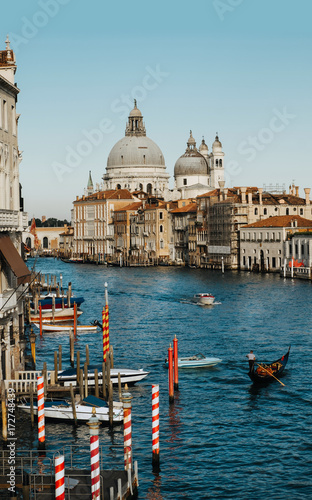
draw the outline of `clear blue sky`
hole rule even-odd
[[[101,181],[110,149],[124,135],[126,120],[130,105],[120,102],[136,96],[145,120],[147,135],[156,142],[163,151],[168,171],[172,177],[175,161],[184,153],[190,129],[199,145],[203,135],[210,149],[217,130],[224,149],[227,187],[242,185],[284,184],[287,188],[294,180],[303,195],[303,187],[312,187],[311,154],[312,135],[311,118],[311,27],[312,5],[309,0],[204,0],[164,2],[86,0],[11,0],[2,6],[0,22],[0,48],[5,49],[5,37],[9,34],[18,65],[16,80],[20,90],[18,110],[21,115],[19,123],[19,144],[23,154],[20,172],[26,211],[32,216],[69,218],[73,200],[84,192],[91,169],[94,183]],[[93,146],[86,146],[86,135],[101,126],[104,131],[95,138]],[[67,152],[78,150],[83,153],[74,159]]]

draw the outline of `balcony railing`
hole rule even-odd
[[[16,211],[10,210],[0,209],[0,231],[21,231],[25,230],[28,226],[28,214],[25,212]]]
[[[7,289],[1,294],[0,295],[0,318],[6,316],[6,314],[10,313],[17,305],[17,296],[16,292],[12,289]]]

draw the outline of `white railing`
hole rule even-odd
[[[25,230],[28,226],[28,214],[24,212],[9,210],[0,209],[0,230],[6,230],[10,229],[21,230],[19,231]]]

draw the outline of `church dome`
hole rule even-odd
[[[134,101],[134,109],[130,111],[129,117],[142,117],[142,115],[141,111],[137,108],[137,103],[135,99]]]
[[[174,169],[174,176],[201,175],[208,175],[208,164],[206,160],[202,154],[197,150],[196,146],[196,142],[192,135],[191,131],[190,137],[187,143],[187,148],[185,153],[176,161]]]
[[[223,151],[222,150],[222,144],[219,139],[218,135],[217,134],[214,142],[212,146],[212,150],[214,153],[219,152]]]
[[[157,166],[165,166],[164,156],[161,150],[153,140],[144,135],[140,136],[132,135],[134,136],[126,136],[117,142],[110,151],[107,162],[107,167],[146,166],[146,167]]]
[[[208,152],[208,147],[206,143],[205,142],[204,138],[203,137],[202,142],[199,148],[199,152],[201,153],[205,152],[204,153]]]

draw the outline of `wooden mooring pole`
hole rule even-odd
[[[174,363],[174,389],[177,390],[178,390],[178,340],[176,336],[176,334],[173,340],[173,345]]]
[[[173,374],[173,349],[170,343],[170,347],[168,349],[168,375],[169,395],[169,403],[173,403],[174,401],[174,393]]]

